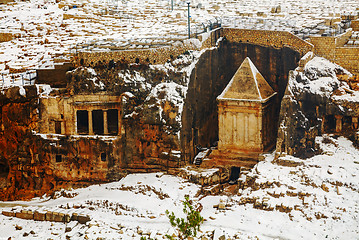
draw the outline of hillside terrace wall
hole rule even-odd
[[[344,33],[335,37],[335,41],[336,47],[342,47],[347,43],[349,39],[352,35],[352,29],[349,29]]]
[[[357,46],[356,48],[352,47],[340,47],[335,49],[335,63],[336,63],[354,73],[358,74],[359,72],[359,49]]]
[[[0,32],[0,42],[2,42],[11,41],[13,38],[13,34],[11,33]]]
[[[250,43],[263,46],[268,46],[278,48],[288,47],[297,51],[303,56],[306,53],[313,50],[313,45],[303,40],[288,32],[281,31],[253,30],[226,28],[218,28],[210,32],[202,34],[198,36],[199,40],[202,42],[201,49],[209,48],[216,46],[217,41],[222,37],[224,37],[231,42],[237,42]],[[133,63],[137,62],[142,63],[159,64],[163,64],[170,59],[173,59],[189,50],[198,50],[198,47],[192,44],[187,44],[179,43],[173,46],[169,46],[147,49],[124,50],[112,51],[84,51],[77,54],[75,61],[79,65],[92,66],[99,62],[107,63],[112,60]]]
[[[331,37],[313,36],[310,38],[310,42],[314,45],[314,53],[319,56],[323,57],[331,61],[340,65],[350,71],[354,73],[359,73],[359,47],[344,47],[344,45],[352,35],[352,29],[348,29],[345,33],[335,37]]]
[[[239,42],[250,43],[263,46],[268,46],[278,48],[288,47],[297,51],[303,56],[308,52],[313,50],[313,45],[301,39],[289,32],[283,31],[256,30],[227,28],[223,28],[223,35],[228,41],[233,42]]]
[[[310,42],[314,45],[314,53],[319,56],[327,58],[329,60],[333,61],[335,58],[335,50],[336,46],[335,39],[334,37],[328,37],[314,36],[310,38]]]
[[[204,33],[199,35],[198,37],[199,39],[202,43],[201,49],[211,48],[212,47],[216,46],[217,41],[222,37],[223,37],[223,28],[218,28],[208,33]]]
[[[119,61],[131,63],[143,63],[158,64],[162,64],[166,63],[169,59],[173,59],[189,50],[197,49],[195,45],[189,44],[179,44],[176,46],[168,46],[149,49],[137,50],[139,49],[133,50],[105,51],[79,52],[76,61],[82,65],[88,66],[92,66],[100,61],[104,63],[108,63],[112,60],[116,62]]]

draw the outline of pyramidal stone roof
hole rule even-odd
[[[265,101],[277,93],[274,91],[257,69],[251,60],[247,57],[243,62],[236,72],[227,86],[222,93],[218,96],[217,100],[238,100],[261,101]]]

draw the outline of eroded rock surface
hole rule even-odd
[[[284,153],[304,158],[312,156],[318,149],[315,143],[315,137],[324,133],[332,133],[343,134],[353,138],[357,127],[357,117],[359,114],[358,104],[359,100],[359,95],[355,88],[357,84],[355,77],[345,69],[323,58],[315,57],[312,53],[308,53],[301,61],[300,66],[290,73],[287,88],[281,104],[280,123],[278,133],[276,152],[280,155]]]

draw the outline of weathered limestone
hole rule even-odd
[[[111,121],[117,122],[117,132],[110,134],[113,135],[118,135],[121,127],[121,96],[114,96],[102,94],[79,94],[71,97],[63,98],[59,99],[55,98],[39,98],[43,107],[40,113],[41,117],[41,123],[39,126],[39,132],[46,134],[58,134],[55,126],[56,122],[60,122],[62,127],[61,133],[68,135],[76,135],[81,134],[94,135],[94,125],[102,125],[100,126],[101,133],[96,132],[97,135],[109,135],[108,122],[111,119],[108,119],[107,110],[113,110],[118,112],[117,116],[112,116]],[[94,120],[93,115],[95,110],[104,112],[102,118]],[[79,116],[79,111],[87,111],[86,117]],[[85,131],[79,127],[85,125]]]
[[[218,102],[219,134],[218,150],[214,150],[207,160],[203,161],[203,166],[222,166],[227,167],[231,166],[242,167],[249,167],[254,165],[260,158],[260,154],[273,148],[275,143],[275,125],[273,120],[275,114],[274,101],[277,93],[273,90],[256,68],[250,59],[246,58],[241,65],[223,92],[217,98]]]
[[[276,150],[277,157],[287,154],[302,158],[306,158],[311,157],[317,153],[318,147],[315,137],[326,134],[344,135],[351,139],[357,139],[358,116],[359,114],[358,102],[350,99],[350,93],[357,91],[353,88],[356,84],[355,79],[345,70],[341,67],[330,62],[322,58],[315,57],[307,63],[306,59],[311,58],[309,55],[304,58],[304,63],[308,65],[299,67],[294,71],[290,73],[288,88],[281,104],[280,122],[279,126]],[[329,79],[334,89],[330,90],[324,87],[319,91],[310,90],[314,80],[325,78]],[[344,88],[341,82],[348,82],[349,88]],[[345,93],[348,97],[344,97]]]
[[[357,129],[358,127],[358,117],[352,117],[352,121],[354,129]]]
[[[310,41],[314,46],[314,53],[319,56],[326,58],[329,60],[334,62],[347,69],[353,73],[359,73],[359,47],[351,46],[347,46],[345,45],[351,37],[353,32],[352,29],[348,29],[345,33],[334,37],[312,36],[310,37]]]
[[[341,132],[342,130],[342,120],[343,116],[339,115],[335,115],[336,123],[336,127],[335,131],[337,132]]]
[[[22,210],[18,212],[12,211],[2,211],[2,215],[9,217],[14,217],[29,220],[41,221],[60,222],[67,223],[71,221],[76,221],[82,224],[85,224],[91,220],[91,218],[87,215],[85,215],[74,213],[71,216],[68,214],[58,212],[46,211],[48,212],[40,211]]]
[[[272,100],[276,94],[256,68],[250,59],[246,58],[235,74],[232,79],[223,92],[218,98],[219,124],[219,137],[218,150],[221,151],[231,150],[251,152],[263,152],[273,147],[275,139],[273,135],[270,135],[268,128],[275,128],[271,124],[270,118],[272,109]]]

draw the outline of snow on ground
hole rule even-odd
[[[234,239],[356,239],[359,235],[359,151],[353,147],[352,142],[343,137],[323,136],[316,139],[322,150],[322,154],[303,160],[290,156],[285,156],[275,160],[271,153],[250,172],[241,176],[241,187],[236,195],[226,194],[214,196],[197,194],[201,187],[177,177],[161,173],[139,174],[131,174],[117,182],[92,186],[87,188],[68,191],[63,194],[57,193],[53,199],[46,197],[34,199],[28,202],[0,202],[1,210],[8,210],[25,205],[27,209],[38,209],[62,212],[88,214],[92,220],[85,225],[73,222],[67,224],[62,223],[39,222],[6,217],[0,214],[0,239],[66,239],[66,235],[72,239],[140,239],[141,234],[156,239],[163,239],[165,234],[174,232],[165,214],[166,210],[174,211],[177,216],[182,216],[182,201],[187,194],[203,206],[202,214],[206,220],[202,226],[200,234],[209,238],[224,236]],[[221,202],[227,207],[223,209],[213,208]],[[21,226],[22,230],[15,230],[16,225]]]
[[[31,70],[39,68],[53,68],[56,62],[68,61],[72,55],[79,51],[106,51],[110,49],[143,49],[173,44],[177,41],[187,39],[187,5],[185,1],[174,1],[174,8],[171,12],[171,0],[134,0],[130,1],[102,0],[64,0],[60,1],[48,0],[32,0],[30,1],[17,1],[0,5],[0,32],[13,34],[14,40],[0,43],[0,73],[3,73],[0,86],[8,87],[14,78],[23,81],[27,84],[32,84],[26,81]],[[201,33],[215,27],[214,23],[220,23],[224,26],[242,28],[296,31],[304,30],[305,34],[315,30],[317,25],[328,19],[337,18],[343,15],[350,14],[357,15],[357,1],[343,0],[316,0],[314,6],[311,0],[241,0],[237,1],[191,0],[191,33]],[[273,13],[271,8],[280,6],[280,12]],[[28,73],[21,76],[17,72]]]

